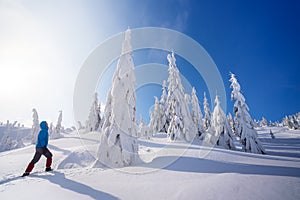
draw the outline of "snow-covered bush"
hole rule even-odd
[[[245,99],[241,92],[240,86],[234,74],[231,74],[231,78],[230,81],[231,83],[230,87],[232,88],[231,97],[235,101],[233,111],[235,115],[234,122],[234,128],[235,132],[240,138],[241,143],[242,145],[242,149],[247,152],[257,153],[264,154],[266,153],[259,139],[256,131],[254,128],[253,124],[254,124],[252,119],[249,113],[249,109],[246,103],[245,104]]]

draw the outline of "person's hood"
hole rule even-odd
[[[48,130],[47,122],[46,121],[42,121],[40,124],[40,128],[43,130]]]

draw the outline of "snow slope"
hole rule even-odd
[[[199,146],[199,141],[195,141],[192,145],[181,142],[175,142],[169,143],[161,134],[151,140],[140,140],[140,154],[144,162],[134,166],[116,169],[92,168],[94,158],[81,144],[89,144],[88,149],[92,150],[97,143],[98,132],[90,133],[81,141],[76,133],[66,135],[62,139],[50,140],[50,148],[54,155],[54,165],[55,171],[48,173],[44,172],[45,157],[41,159],[29,177],[21,178],[20,177],[34,153],[34,147],[30,146],[0,153],[0,199],[32,199],[36,198],[43,199],[128,199],[279,199],[300,199],[300,131],[292,131],[285,128],[265,127],[258,130],[259,136],[268,154],[269,155],[260,155],[228,150],[217,148],[211,149],[206,146]],[[271,139],[269,133],[271,129],[277,139]]]

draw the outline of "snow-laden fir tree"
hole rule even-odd
[[[210,143],[214,145],[215,144],[219,146],[221,146],[227,149],[235,149],[235,146],[233,142],[233,137],[234,137],[230,126],[228,122],[225,114],[220,105],[220,101],[218,96],[216,96],[215,101],[215,107],[212,114],[211,122],[211,126],[207,132],[205,139],[205,141]]]
[[[13,141],[10,135],[11,129],[10,131],[11,127],[11,126],[8,120],[7,119],[6,130],[5,129],[4,134],[1,139],[0,144],[0,152],[3,151],[9,150],[13,149]]]
[[[254,119],[253,122],[254,127],[260,127],[260,122],[258,120]]]
[[[97,131],[99,127],[101,121],[100,112],[100,104],[98,102],[98,94],[96,93],[95,92],[94,96],[91,108],[90,107],[90,112],[88,118],[88,120],[86,122],[86,131],[88,132],[93,131]]]
[[[197,128],[198,136],[200,136],[204,133],[203,120],[203,116],[200,107],[198,97],[197,97],[195,88],[193,86],[192,90],[191,101],[192,107],[192,111],[191,113],[193,121],[195,124]]]
[[[56,130],[59,134],[61,132],[62,126],[62,111],[59,111],[59,114],[56,126]]]
[[[261,154],[265,154],[266,153],[258,137],[256,130],[255,130],[253,125],[253,121],[249,113],[249,109],[245,101],[245,99],[241,92],[240,84],[238,82],[234,74],[231,74],[231,76],[230,80],[231,84],[230,86],[232,89],[231,96],[232,100],[235,100],[233,111],[235,115],[234,122],[235,132],[240,138],[240,139],[242,146],[243,151]]]
[[[211,113],[207,98],[206,99],[206,94],[204,91],[204,100],[203,104],[204,108],[204,128],[205,130],[209,129],[209,128],[211,124]]]
[[[24,147],[23,141],[19,134],[16,137],[16,138],[11,137],[12,129],[16,129],[16,127],[14,127],[16,123],[12,124],[7,120],[7,122],[5,130],[3,135],[0,141],[0,152],[14,149]]]
[[[181,138],[182,137],[182,133],[181,130],[183,129],[183,125],[181,120],[180,119],[177,115],[175,111],[172,117],[167,131],[168,137],[171,140],[176,140]],[[174,100],[174,105],[176,102],[176,100]]]
[[[51,121],[48,132],[50,136],[53,134],[54,128],[53,123]]]
[[[227,116],[227,120],[230,126],[232,131],[234,132],[234,121],[232,116],[230,112]]]
[[[267,121],[263,116],[261,120],[259,123],[260,127],[268,126],[268,122]]]
[[[167,84],[165,80],[163,82],[162,89],[162,93],[160,101],[160,109],[161,115],[162,129],[159,131],[167,133],[168,126],[169,122],[167,121],[168,119],[166,113],[167,94]]]
[[[84,125],[83,127],[81,121],[77,121],[78,126],[78,130],[80,130],[85,129]]]
[[[103,132],[106,127],[110,127],[111,126],[112,108],[112,103],[111,88],[108,93],[107,99],[106,100],[106,104],[104,110],[102,121],[103,121],[102,126],[100,132]]]
[[[166,113],[168,120],[170,123],[167,134],[170,139],[173,140],[179,139],[183,139],[187,141],[192,141],[196,135],[197,130],[195,125],[193,122],[190,112],[188,102],[186,102],[186,99],[183,86],[182,87],[181,79],[179,75],[179,71],[176,65],[176,60],[173,51],[172,54],[168,54],[167,58],[169,63],[168,92],[166,107]],[[175,130],[174,126],[177,126],[177,124],[180,124],[179,128]]]
[[[287,122],[287,126],[291,129],[299,129],[299,121],[297,115],[297,114],[295,115],[290,115]]]
[[[34,144],[36,143],[38,134],[40,130],[40,128],[38,114],[36,109],[34,109],[32,110],[33,114],[32,116],[33,118],[33,123],[31,133],[31,143]]]
[[[150,130],[153,136],[159,132],[163,129],[163,119],[165,122],[165,118],[163,109],[161,104],[157,97],[155,95],[155,103],[152,111],[150,117]]]
[[[139,137],[149,139],[152,137],[152,130],[151,132],[149,127],[143,119],[142,117],[139,123],[139,128],[138,133],[139,131]]]
[[[165,79],[163,82],[162,89],[162,93],[160,101],[161,104],[166,104],[167,98],[167,90],[166,92],[167,88],[167,84]]]
[[[62,130],[62,111],[59,111],[59,115],[57,121],[56,127],[54,129],[53,126],[52,122],[50,125],[50,129],[49,131],[51,140],[52,139],[56,139],[61,138],[64,136],[61,134]]]
[[[269,124],[269,126],[274,127],[276,126],[276,122],[272,122],[270,119]]]
[[[282,122],[281,122],[283,126],[288,126],[288,117],[286,115],[282,120]]]
[[[119,167],[132,165],[138,158],[137,129],[138,128],[135,120],[136,110],[135,82],[134,65],[132,56],[131,37],[131,32],[128,28],[125,33],[125,39],[122,45],[122,52],[117,64],[117,68],[114,74],[111,88],[108,95],[104,113],[104,120],[97,156],[98,161],[96,164],[100,163],[110,167]]]

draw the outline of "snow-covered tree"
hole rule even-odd
[[[176,139],[184,139],[187,141],[191,141],[195,138],[197,130],[195,125],[193,122],[189,108],[188,102],[186,102],[186,98],[179,74],[179,71],[176,65],[176,60],[173,51],[172,54],[168,54],[167,58],[169,63],[168,92],[166,107],[166,113],[168,120],[170,123],[168,130],[167,134],[171,140]],[[177,132],[176,137],[172,137],[172,134],[174,134],[174,124],[181,124]],[[170,127],[172,123],[173,123],[172,127]]]
[[[8,120],[7,121],[6,127],[4,133],[4,134],[1,139],[0,144],[0,152],[14,149],[24,147],[23,141],[19,134],[18,136],[17,134],[16,138],[13,138],[11,135],[11,134],[13,130],[11,129],[16,129],[15,124],[10,124]]]
[[[300,123],[300,112],[299,112],[295,114],[295,117],[299,125]]]
[[[260,122],[255,119],[254,118],[253,123],[254,127],[260,127]]]
[[[230,126],[232,131],[234,131],[234,120],[230,112],[227,116],[227,120]]]
[[[12,123],[12,128],[14,128],[17,123],[17,121],[14,121],[13,125]]]
[[[60,133],[61,132],[62,124],[62,111],[59,111],[59,114],[56,126],[56,132]]]
[[[211,113],[207,98],[206,99],[206,94],[204,91],[204,100],[203,104],[204,108],[204,127],[206,131],[210,126],[211,124]]]
[[[40,130],[40,128],[38,114],[36,109],[34,109],[32,110],[33,114],[32,116],[33,118],[33,123],[31,133],[31,143],[34,144],[36,143],[38,134]]]
[[[197,97],[195,88],[193,86],[192,90],[191,101],[192,107],[192,111],[191,113],[193,121],[195,124],[197,128],[198,136],[200,136],[204,133],[203,120],[203,116],[200,107],[198,97]]]
[[[80,130],[84,129],[84,125],[83,127],[81,121],[77,121],[78,126],[78,130]]]
[[[288,127],[291,129],[299,129],[299,123],[297,119],[296,115],[290,115],[288,119]]]
[[[159,132],[163,130],[164,126],[163,122],[165,121],[165,114],[162,106],[160,101],[159,101],[157,97],[155,97],[155,103],[152,111],[150,117],[150,130],[152,134],[153,135],[154,135]]]
[[[150,139],[152,136],[152,131],[150,131],[150,127],[146,124],[144,120],[141,118],[139,125],[139,131],[138,129],[139,135],[139,137],[146,138],[146,139]]]
[[[102,121],[103,121],[101,129],[101,131],[107,127],[111,126],[112,108],[112,103],[111,88],[109,92],[108,93],[108,95],[106,100],[106,104],[104,110],[103,117]]]
[[[86,128],[87,132],[93,131],[97,131],[99,127],[101,120],[100,114],[101,110],[100,105],[98,102],[98,94],[96,93],[95,92],[94,97],[88,118],[88,120],[86,122]]]
[[[266,118],[262,117],[261,121],[259,123],[260,127],[268,126],[268,122],[267,122]]]
[[[288,126],[288,117],[286,115],[282,120],[282,125],[284,126]]]
[[[274,127],[276,126],[276,122],[272,122],[270,119],[269,124],[269,126]]]
[[[62,111],[59,111],[59,114],[56,126],[57,127],[53,128],[53,123],[50,124],[50,129],[49,134],[50,132],[50,138],[52,139],[56,139],[61,138],[64,136],[61,134],[62,130]]]
[[[176,112],[174,112],[173,117],[172,116],[171,121],[168,128],[167,135],[168,133],[168,137],[170,140],[174,140],[181,139],[183,137],[182,134],[183,125],[181,120],[180,119],[176,114]],[[174,105],[176,102],[176,100],[174,100]]]
[[[249,113],[249,109],[245,101],[245,99],[241,92],[240,86],[234,74],[231,74],[231,76],[230,80],[231,84],[230,87],[232,88],[231,97],[235,101],[233,111],[235,115],[234,124],[236,134],[240,137],[240,140],[242,145],[242,149],[246,152],[250,152],[255,153],[264,154],[266,153],[259,139],[256,131],[253,126],[253,121]]]
[[[51,121],[48,132],[50,136],[53,134],[54,128],[53,123]]]
[[[13,149],[13,141],[10,135],[11,124],[10,126],[9,121],[6,126],[6,129],[3,136],[2,137],[1,141],[0,142],[0,152],[3,151],[9,150]]]
[[[167,88],[167,84],[165,79],[163,82],[162,89],[162,93],[160,101],[161,104],[165,105],[167,101],[167,90],[166,92]]]
[[[160,110],[160,118],[161,118],[160,120],[162,125],[162,129],[161,127],[160,132],[164,132],[167,133],[167,131],[169,123],[166,112],[166,110],[167,104],[166,106],[167,100],[167,84],[165,80],[163,81],[162,90],[162,94],[159,102],[160,106],[159,104]]]
[[[134,65],[132,56],[131,37],[131,32],[128,28],[125,33],[125,39],[122,45],[122,52],[117,64],[117,68],[114,74],[111,88],[108,95],[104,113],[104,122],[102,128],[102,132],[100,136],[100,143],[98,149],[97,158],[100,163],[110,167],[119,167],[131,165],[138,159],[137,131],[136,116],[136,107],[135,84]]]
[[[235,146],[233,142],[233,137],[234,137],[230,126],[228,122],[225,114],[220,105],[220,101],[218,97],[219,96],[216,96],[215,101],[215,107],[212,114],[211,122],[211,126],[207,132],[205,139],[205,141],[210,143],[214,145],[215,144],[219,146],[221,146],[227,149],[235,149]]]

